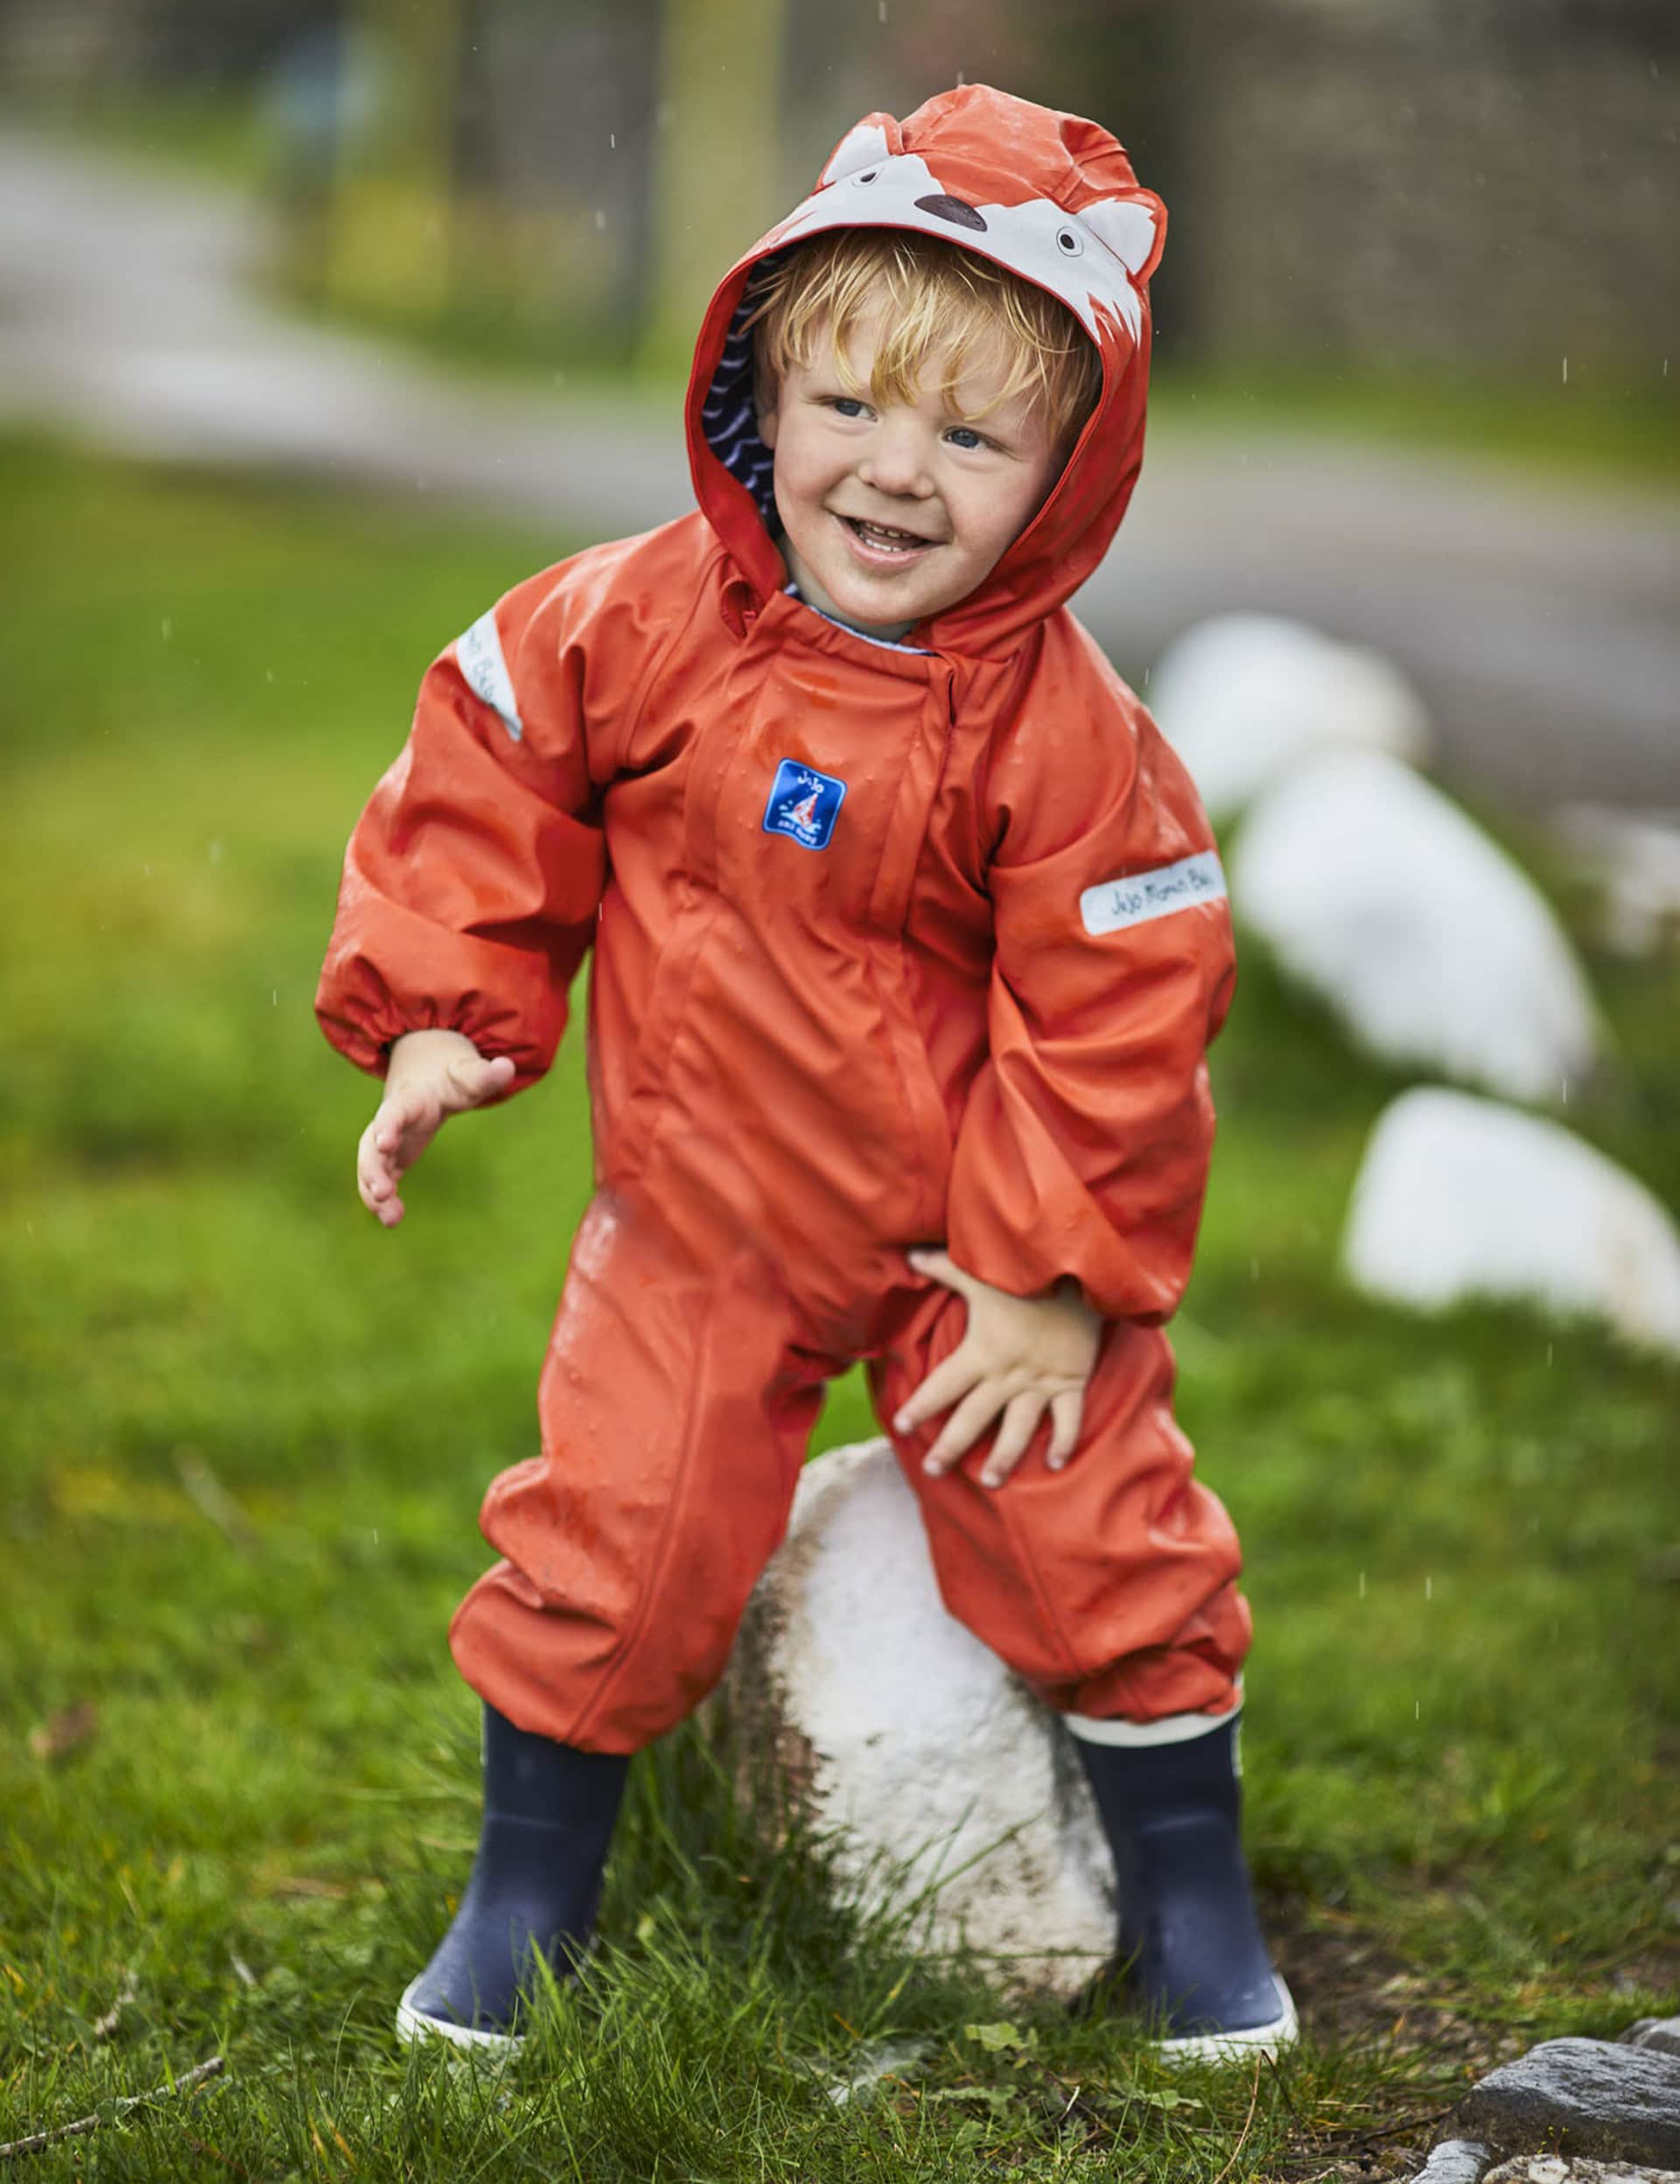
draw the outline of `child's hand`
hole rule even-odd
[[[393,1044],[382,1102],[360,1140],[357,1166],[358,1190],[362,1201],[385,1228],[394,1228],[407,1210],[396,1191],[400,1177],[420,1156],[447,1116],[480,1106],[506,1090],[515,1073],[514,1063],[507,1056],[486,1061],[466,1036],[451,1031],[431,1030],[406,1034]]]
[[[924,1471],[935,1477],[949,1470],[1002,1413],[996,1439],[979,1477],[986,1488],[1001,1485],[1018,1464],[1048,1408],[1053,1425],[1047,1462],[1054,1470],[1065,1465],[1078,1440],[1086,1386],[1096,1362],[1102,1323],[1071,1282],[1048,1298],[1024,1299],[997,1289],[960,1269],[942,1249],[907,1253],[910,1266],[958,1292],[968,1305],[967,1328],[959,1348],[932,1371],[894,1416],[894,1431],[906,1433],[944,1410],[952,1411],[924,1461]]]

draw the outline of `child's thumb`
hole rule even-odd
[[[487,1099],[508,1088],[515,1074],[515,1065],[510,1057],[502,1056],[480,1062],[473,1074],[472,1087],[475,1096],[480,1100]]]

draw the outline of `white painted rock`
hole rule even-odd
[[[1231,892],[1238,914],[1270,944],[1285,970],[1328,1001],[1352,1036],[1377,1056],[1465,1079],[1517,1100],[1556,1100],[1597,1060],[1600,1040],[1592,998],[1568,941],[1544,900],[1512,860],[1446,796],[1394,758],[1375,751],[1342,751],[1312,758],[1258,800],[1248,816],[1231,864]]]
[[[905,1903],[936,1886],[924,1944],[935,1954],[966,1942],[1015,1984],[1070,1998],[1113,1954],[1116,1927],[1111,1859],[1076,1753],[1058,1721],[942,1606],[915,1500],[885,1438],[826,1453],[804,1472],[786,1539],[757,1587],[735,1648],[724,1693],[746,1754],[774,1750],[784,1780],[817,1829],[841,1832],[841,1872],[865,1901]]]
[[[1432,739],[1422,701],[1397,669],[1376,652],[1338,644],[1306,625],[1284,617],[1245,613],[1216,617],[1194,626],[1171,646],[1151,674],[1146,695],[1156,720],[1188,767],[1208,808],[1216,818],[1236,813],[1271,780],[1316,749],[1348,744],[1379,749],[1417,765],[1426,760]]]
[[[1575,803],[1560,808],[1553,816],[1559,833],[1598,892],[1600,928],[1604,940],[1620,953],[1635,956],[1680,951],[1680,812],[1632,813],[1587,803]]]
[[[1624,1170],[1558,1124],[1456,1091],[1425,1087],[1405,1093],[1390,1105],[1376,1126],[1354,1186],[1343,1248],[1344,1269],[1357,1286],[1374,1294],[1430,1308],[1470,1296],[1528,1298],[1556,1312],[1600,1317],[1632,1340],[1680,1353],[1680,1233],[1658,1200]]]

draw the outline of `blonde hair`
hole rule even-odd
[[[859,318],[879,306],[882,327],[866,390],[874,400],[914,401],[931,358],[942,362],[941,394],[948,401],[970,369],[1001,364],[1004,382],[988,410],[1026,394],[1057,441],[1070,444],[1098,403],[1103,375],[1100,354],[1068,307],[1046,291],[960,246],[912,230],[850,228],[831,231],[794,250],[752,284],[747,291],[760,406],[766,409],[788,368],[809,368],[820,333],[826,331],[843,385],[856,396],[866,391],[850,367],[846,344]]]

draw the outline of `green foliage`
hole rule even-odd
[[[1250,956],[1216,1074],[1224,1121],[1200,1270],[1179,1334],[1184,1418],[1245,1534],[1258,1633],[1247,1753],[1251,1843],[1270,1915],[1320,2035],[1281,2071],[1164,2075],[1133,2023],[1029,2005],[830,1900],[822,1844],[755,1829],[704,1737],[690,1728],[638,1761],[610,1876],[600,1950],[580,1989],[551,1995],[528,2054],[500,2076],[395,2050],[393,1999],[439,1932],[475,1838],[476,1707],[446,1661],[444,1622],[485,1557],[472,1519],[483,1480],[532,1446],[535,1371],[589,1170],[578,1046],[536,1093],[444,1133],[393,1237],[356,1206],[350,1167],[373,1093],[318,1040],[308,1012],[344,833],[401,735],[419,667],[497,592],[565,543],[217,480],[146,474],[18,444],[0,448],[10,617],[0,728],[6,1067],[0,1079],[4,1404],[0,1428],[0,2141],[98,2111],[108,2120],[35,2161],[33,2176],[623,2180],[1109,2177],[1195,2184],[1278,2174],[1284,2150],[1397,2162],[1497,2038],[1616,2030],[1642,2007],[1675,2006],[1673,1808],[1673,1372],[1591,1333],[1486,1309],[1423,1321],[1358,1303],[1334,1279],[1337,1231],[1365,1132],[1397,1081],[1359,1062]],[[1680,1064],[1670,990],[1656,971],[1597,965],[1621,1072],[1570,1118],[1676,1197]],[[223,2078],[116,2116],[111,2106],[215,2053]],[[832,1391],[823,1445],[871,1430],[856,1376]]]

